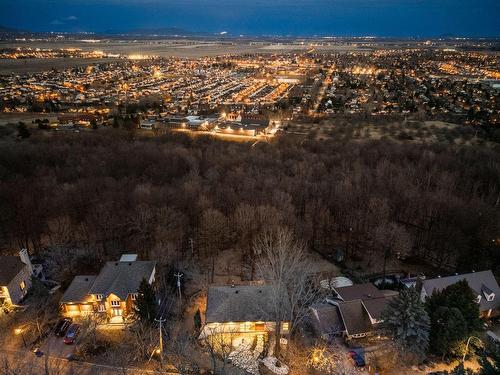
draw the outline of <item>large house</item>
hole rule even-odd
[[[273,297],[272,288],[267,285],[244,285],[240,286],[211,286],[208,290],[207,303],[205,317],[205,324],[199,338],[204,338],[211,335],[218,334],[222,335],[227,343],[236,348],[243,341],[251,341],[257,336],[261,336],[267,341],[269,333],[275,331],[276,324],[274,320],[273,305]],[[281,333],[286,336],[289,332],[289,322],[282,322]],[[285,305],[285,310],[289,311],[289,307]]]
[[[22,301],[31,286],[31,277],[33,273],[33,267],[30,260],[28,252],[25,248],[19,252],[19,256],[0,256],[0,304],[15,305]]]
[[[460,281],[465,280],[476,295],[476,300],[479,306],[481,316],[487,318],[500,315],[500,288],[491,270],[475,272],[459,275],[420,280],[419,284],[421,300],[424,301],[434,293]]]
[[[359,338],[367,336],[377,330],[379,325],[382,321],[382,315],[387,306],[388,302],[398,293],[393,291],[385,290],[384,291],[377,289],[372,283],[365,283],[348,286],[332,288],[334,295],[332,299],[328,299],[329,304],[315,305],[311,309],[313,321],[318,332],[324,339],[329,339],[337,335],[342,335],[348,338]]]
[[[136,254],[123,254],[119,261],[107,262],[98,275],[80,275],[75,277],[61,299],[61,305],[62,313],[67,316],[77,316],[94,313],[103,315],[116,322],[122,321],[132,313],[134,303],[140,283],[144,278],[150,284],[154,283],[156,262],[152,261],[138,261]]]

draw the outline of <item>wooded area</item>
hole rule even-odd
[[[500,226],[500,153],[481,146],[422,145],[384,140],[376,141],[298,140],[285,135],[270,144],[230,143],[209,138],[170,134],[155,138],[132,137],[124,130],[110,129],[105,131],[31,138],[16,142],[5,140],[0,145],[0,249],[28,247],[34,254],[45,247],[58,248],[67,253],[84,254],[102,260],[113,259],[127,250],[141,253],[145,258],[162,260],[166,263],[188,258],[204,262],[213,271],[215,260],[222,250],[232,249],[241,253],[241,261],[249,279],[255,273],[252,244],[256,236],[267,229],[283,226],[290,228],[311,249],[330,257],[337,248],[344,249],[348,257],[374,264],[386,255],[394,256],[398,253],[426,261],[437,269],[465,271],[491,268],[499,275],[498,237]]]

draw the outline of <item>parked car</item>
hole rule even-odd
[[[351,359],[356,367],[364,367],[366,364],[364,359],[361,355],[354,351],[350,351],[348,354]]]
[[[69,345],[72,344],[73,344],[77,337],[80,329],[80,325],[76,324],[71,324],[71,325],[68,329],[66,334],[64,338],[64,343]]]
[[[61,337],[65,335],[72,322],[72,319],[70,318],[63,318],[59,320],[54,330],[55,335]]]

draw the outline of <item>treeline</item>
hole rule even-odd
[[[157,138],[131,138],[124,130],[107,129],[102,131],[50,137],[33,137],[17,142],[6,141],[0,144],[0,242],[3,249],[27,247],[36,252],[48,247],[76,251],[101,260],[114,258],[124,251],[136,251],[145,256],[169,262],[182,259],[195,259],[213,270],[219,252],[229,248],[241,255],[241,270],[248,277],[252,277],[255,256],[251,244],[256,235],[276,226],[288,226],[312,249],[330,257],[338,247],[344,249],[349,258],[365,260],[369,264],[377,264],[377,260],[402,254],[424,260],[439,269],[465,271],[493,268],[498,275],[500,267],[498,240],[500,229],[500,153],[485,148],[406,144],[387,141],[357,142],[298,140],[285,136],[270,144],[230,143],[202,137],[190,138],[181,134],[172,134]]]

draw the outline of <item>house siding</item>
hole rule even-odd
[[[18,304],[26,295],[31,286],[31,279],[29,269],[26,265],[11,281],[6,287],[10,298],[10,302],[13,304]],[[25,286],[24,290],[21,290],[20,285],[24,280]]]

